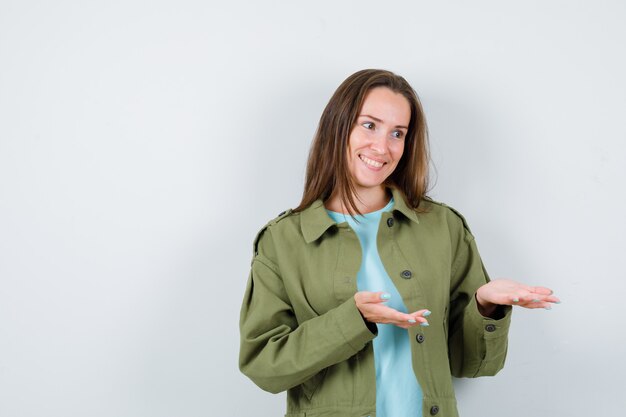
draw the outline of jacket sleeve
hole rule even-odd
[[[239,364],[240,370],[262,389],[273,393],[277,393],[301,384],[328,366],[346,360],[364,348],[367,342],[376,336],[365,323],[352,297],[336,307],[323,314],[303,322],[298,322],[277,264],[272,260],[274,253],[271,237],[267,231],[260,240],[258,250],[253,259],[240,314],[240,341]]]
[[[463,220],[464,227],[459,237],[451,271],[451,288],[449,314],[449,337],[448,342],[450,363],[452,375],[459,377],[474,377],[495,375],[504,365],[507,351],[508,339],[508,330],[510,325],[512,308],[508,306],[499,306],[497,312],[499,316],[498,320],[484,317],[479,312],[475,295],[478,288],[489,281],[489,277],[483,265],[473,236]]]

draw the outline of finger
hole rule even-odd
[[[551,304],[560,304],[561,302],[559,298],[552,295],[548,296],[530,295],[525,298],[520,300],[516,305],[527,308],[542,308],[551,309]]]
[[[416,322],[418,324],[422,326],[428,326],[428,320],[425,318],[431,315],[431,311],[427,309],[423,309],[415,312],[411,314]]]
[[[425,327],[429,326],[429,322],[424,318],[420,316],[418,316],[408,320],[408,324],[409,323],[413,325],[418,325],[424,327]]]
[[[419,322],[418,318],[417,318],[412,315],[400,312],[396,310],[394,310],[393,316],[390,318],[397,323],[404,323],[415,324]]]
[[[379,323],[388,324],[392,324],[404,328],[409,328],[417,325],[428,326],[428,321],[422,316],[429,310],[423,310],[410,314],[404,313],[387,306],[379,303],[376,308],[376,314],[367,316],[368,320]]]
[[[552,303],[546,302],[528,302],[530,303],[519,304],[519,306],[524,308],[531,309],[543,309],[550,310],[552,309],[551,304]]]
[[[548,296],[544,295],[540,295],[535,293],[526,293],[528,294],[521,295],[517,297],[516,297],[518,301],[514,303],[518,305],[523,305],[533,303],[537,303],[545,301]]]
[[[355,299],[358,303],[362,304],[369,303],[380,303],[390,300],[390,294],[382,291],[378,292],[360,291],[355,294]]]
[[[417,326],[420,326],[425,327],[429,326],[428,322],[422,317],[415,317],[417,318],[412,318],[404,322],[397,323],[395,324],[403,328],[409,328]]]
[[[537,300],[541,301],[542,302],[546,302],[559,304],[561,301],[558,297],[554,296],[550,289],[545,288],[543,292],[544,293],[535,293],[530,295],[531,298],[533,302],[538,302]],[[546,290],[550,291],[550,293],[549,294],[545,294]]]
[[[550,289],[546,287],[538,286],[534,286],[536,287],[531,287],[531,292],[542,295],[552,295],[553,293],[554,292]]]
[[[511,294],[504,296],[503,300],[499,300],[496,304],[511,305],[520,305],[529,302],[535,298],[529,293],[525,291],[515,292]]]
[[[414,314],[408,314],[392,309],[391,308],[387,318],[389,322],[404,328],[420,325],[426,320],[422,317]]]
[[[388,301],[391,297],[392,296],[388,293],[384,292],[379,292],[378,295],[379,300],[382,302]]]
[[[413,318],[411,315],[401,312],[388,306],[384,304],[378,303],[370,303],[370,307],[368,309],[368,315],[374,322],[395,324],[400,323],[408,323],[409,320]]]
[[[560,299],[558,297],[551,295],[543,295],[531,294],[526,297],[523,299],[527,302],[536,303],[560,303]]]

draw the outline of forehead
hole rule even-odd
[[[377,118],[386,123],[408,126],[410,121],[411,113],[409,101],[402,94],[397,93],[386,87],[377,87],[370,90],[366,95],[361,108],[360,115],[366,114]]]

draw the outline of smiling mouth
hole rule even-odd
[[[373,168],[380,168],[387,163],[381,162],[379,162],[368,158],[362,155],[359,155],[359,157],[364,163]]]

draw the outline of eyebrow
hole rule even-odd
[[[357,117],[363,117],[370,118],[377,122],[381,123],[383,122],[382,120],[371,115],[366,114],[362,114]],[[406,126],[401,125],[397,125],[394,127],[399,128],[408,129],[408,127]]]

